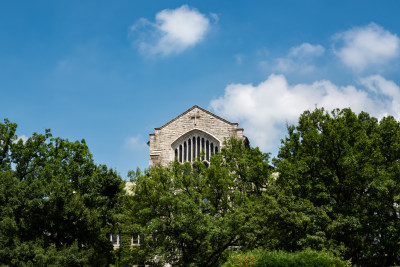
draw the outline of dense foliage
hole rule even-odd
[[[181,164],[175,161],[168,167],[156,166],[144,174],[138,173],[132,177],[134,182],[133,195],[127,197],[126,217],[130,218],[129,229],[133,233],[142,233],[145,237],[142,244],[137,252],[137,256],[143,255],[142,261],[154,264],[162,264],[167,262],[175,266],[180,265],[195,264],[205,266],[214,266],[220,264],[227,257],[229,249],[245,246],[254,241],[255,237],[247,236],[253,227],[252,220],[256,211],[253,207],[253,202],[257,202],[259,198],[270,182],[270,168],[267,161],[269,155],[261,153],[258,149],[246,149],[241,141],[233,140],[223,148],[221,152],[213,157],[209,169],[199,160],[192,167],[189,163]]]
[[[73,142],[59,138],[51,138],[51,133],[47,129],[45,134],[34,134],[25,141],[18,139],[15,133],[17,125],[6,120],[0,126],[0,265],[21,266],[105,266],[113,261],[112,247],[106,235],[111,231],[114,224],[114,215],[121,205],[123,182],[116,172],[108,169],[104,166],[94,164],[92,157],[84,140]]]
[[[327,252],[321,251],[317,251],[308,249],[303,251],[289,252],[279,250],[277,251],[271,251],[258,249],[244,253],[232,254],[223,266],[224,267],[262,267],[266,266],[271,267],[342,267],[351,266],[351,262],[346,262],[335,256]]]
[[[315,217],[324,218],[324,213],[306,200],[295,201],[294,196],[288,195],[275,185],[276,175],[272,175],[273,169],[268,163],[269,155],[263,153],[257,148],[246,148],[241,140],[231,139],[226,142],[220,153],[214,155],[208,168],[199,160],[192,165],[188,163],[184,164],[175,161],[168,167],[157,166],[142,174],[137,172],[133,177],[133,195],[127,196],[124,217],[126,219],[120,231],[127,233],[141,233],[145,236],[141,245],[132,251],[131,256],[135,261],[149,264],[162,265],[167,262],[177,266],[192,264],[203,266],[214,266],[222,264],[232,252],[238,249],[245,250],[261,247],[272,250],[277,249],[294,250],[313,245],[319,237],[320,228],[312,223]]]
[[[119,266],[130,266],[134,264],[186,266],[217,266],[225,263],[229,266],[241,266],[243,260],[247,266],[278,265],[345,265],[345,259],[362,266],[386,266],[400,264],[400,123],[390,116],[378,120],[365,113],[355,114],[349,109],[337,110],[329,113],[322,109],[302,113],[297,125],[288,126],[288,133],[271,167],[268,154],[263,153],[257,148],[247,147],[241,140],[227,139],[219,154],[212,155],[210,164],[205,164],[199,158],[194,164],[173,162],[168,167],[156,166],[144,171],[131,172],[131,190],[126,194],[122,193],[123,182],[116,172],[95,164],[84,141],[76,142],[51,137],[50,132],[35,134],[26,141],[18,140],[15,134],[16,125],[6,120],[0,127],[0,264],[15,266],[101,266],[112,264]],[[119,234],[121,247],[113,252],[111,243],[107,237],[108,233]],[[131,245],[131,237],[139,235],[140,245]]]
[[[283,142],[278,157],[275,162],[279,172],[278,186],[282,188],[295,197],[296,201],[307,200],[322,211],[327,217],[322,220],[317,217],[312,223],[319,226],[321,230],[319,243],[322,247],[329,243],[340,249],[343,258],[351,258],[353,263],[364,265],[379,265],[379,266],[400,264],[400,151],[400,124],[392,117],[385,117],[379,121],[365,113],[355,114],[349,109],[335,110],[330,114],[321,109],[317,109],[312,112],[307,111],[301,115],[297,126],[290,126],[288,135]]]
[[[388,265],[399,264],[400,238],[399,212],[400,190],[400,124],[392,117],[385,117],[379,121],[365,113],[355,114],[349,109],[337,110],[329,113],[322,109],[302,113],[297,126],[288,126],[288,135],[283,141],[278,156],[273,161],[275,169],[269,166],[267,154],[263,154],[256,148],[246,148],[241,141],[233,139],[228,141],[220,153],[212,157],[210,167],[206,168],[200,160],[193,165],[175,162],[167,167],[158,166],[132,176],[134,194],[127,197],[121,230],[128,233],[144,233],[143,244],[129,253],[136,261],[151,264],[162,264],[166,262],[176,265],[192,264],[205,266],[222,264],[233,251],[240,250],[244,252],[259,248],[270,251],[282,250],[291,252],[309,249],[328,252],[359,265]]]

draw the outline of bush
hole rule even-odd
[[[309,249],[292,253],[284,251],[277,251],[255,250],[245,253],[239,253],[231,255],[227,262],[222,266],[227,267],[238,267],[261,266],[268,266],[272,267],[285,266],[294,266],[298,267],[305,266],[338,266],[351,266],[351,263],[343,261],[339,258],[334,256],[327,252],[316,251]]]

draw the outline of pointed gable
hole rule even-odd
[[[225,139],[231,137],[243,138],[243,129],[238,128],[238,123],[232,123],[201,107],[195,105],[160,127],[155,129],[155,133],[150,134],[150,141],[148,142],[150,150],[150,158],[149,165],[152,166],[156,164],[166,165],[176,157],[182,161],[192,161],[199,155],[201,150],[207,153],[206,160],[219,149]]]
[[[197,105],[195,105],[190,108],[173,119],[166,123],[162,126],[154,129],[161,129],[167,126],[175,121],[181,117],[182,117],[194,110],[197,109],[214,117],[215,118],[220,120],[228,124],[234,125],[238,125],[238,123],[232,123],[224,119],[209,111]]]

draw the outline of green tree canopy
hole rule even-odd
[[[131,219],[129,231],[144,235],[143,241],[137,256],[144,255],[143,261],[161,264],[166,262],[175,265],[195,264],[205,266],[214,266],[220,264],[226,257],[229,249],[245,245],[253,240],[247,239],[246,234],[249,228],[253,228],[250,224],[254,213],[252,209],[252,202],[266,190],[271,181],[271,169],[268,163],[268,156],[253,148],[247,149],[241,141],[233,139],[222,148],[221,152],[211,158],[211,163],[208,168],[199,160],[192,165],[189,163],[181,164],[175,160],[169,167],[155,166],[143,174],[139,173],[132,174],[133,188],[133,195],[127,197],[125,216]]]
[[[400,124],[392,117],[385,117],[379,121],[363,112],[357,115],[349,109],[337,110],[329,113],[322,109],[317,109],[311,112],[307,111],[301,115],[297,126],[288,126],[288,135],[282,142],[282,146],[277,158],[274,162],[279,172],[278,185],[294,196],[297,201],[309,200],[315,207],[320,209],[328,216],[328,220],[313,222],[323,229],[321,236],[342,249],[343,258],[352,258],[353,263],[360,264],[394,265],[400,263],[400,215],[399,211],[400,191]]]
[[[249,250],[260,247],[272,250],[277,249],[296,250],[307,246],[321,249],[328,241],[322,237],[320,225],[316,225],[313,221],[325,221],[329,219],[322,209],[315,208],[309,200],[295,201],[294,197],[275,186],[276,176],[272,175],[274,170],[269,164],[269,155],[261,152],[258,148],[247,148],[241,140],[229,139],[224,145],[220,152],[212,157],[208,168],[200,161],[182,164],[176,161],[166,167],[158,166],[151,168],[143,174],[139,172],[132,174],[133,194],[126,196],[125,208],[121,228],[122,232],[133,234],[141,233],[144,237],[140,246],[131,251],[131,261],[125,261],[126,265],[133,262],[144,262],[161,265],[169,263],[175,266],[185,266],[191,264],[202,266],[214,266],[222,264],[233,250]]]
[[[105,234],[110,232],[115,222],[114,214],[119,211],[122,195],[123,181],[117,173],[103,165],[96,165],[84,140],[72,142],[59,138],[52,138],[50,131],[46,130],[45,134],[34,134],[25,141],[18,139],[15,133],[17,125],[6,120],[0,126],[0,264],[25,266],[82,266],[86,265],[99,266],[108,265],[112,260],[112,247]]]

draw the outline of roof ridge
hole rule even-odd
[[[227,121],[229,120],[224,119],[213,113],[197,105],[195,105],[193,106],[184,112],[177,116],[173,119],[161,126],[162,127],[154,128],[157,130],[161,129],[167,126],[179,118],[185,115],[194,109],[197,108],[208,114],[213,116],[218,119],[231,125],[234,125],[239,123],[234,123]]]

